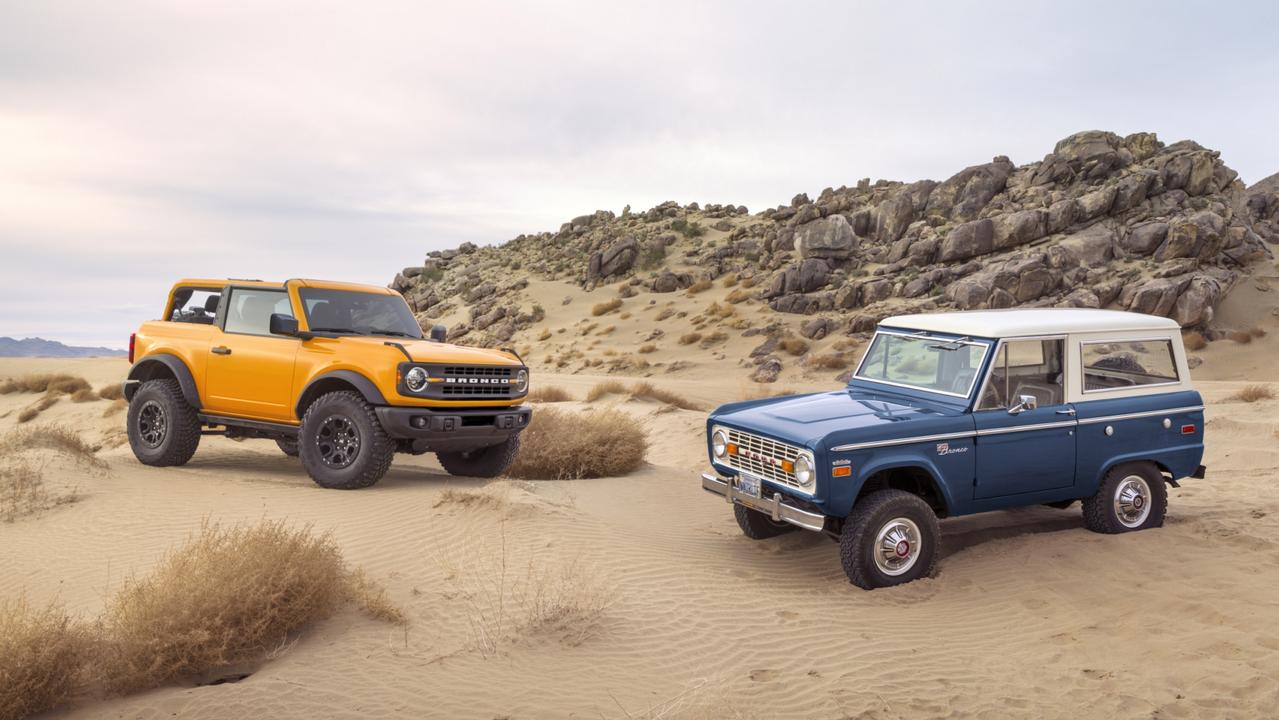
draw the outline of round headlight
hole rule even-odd
[[[414,367],[405,374],[405,384],[411,391],[420,392],[427,384],[429,375],[426,370],[420,367]]]
[[[716,458],[722,458],[726,455],[728,440],[726,432],[722,429],[716,429],[712,435],[712,449],[713,453]]]
[[[527,370],[522,369],[516,374],[515,385],[515,391],[518,393],[522,393],[526,392],[529,386],[529,376]]]
[[[796,480],[802,486],[808,486],[812,484],[815,476],[814,460],[808,454],[800,454],[797,458],[794,464]]]

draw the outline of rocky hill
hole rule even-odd
[[[1279,185],[1272,177],[1247,189],[1216,152],[1187,140],[1165,146],[1154,134],[1087,131],[1063,139],[1040,161],[1018,166],[1005,156],[964,169],[944,181],[859,181],[854,187],[827,188],[814,199],[800,193],[788,204],[750,215],[744,206],[666,203],[642,212],[599,211],[567,221],[557,232],[523,235],[501,245],[430,252],[421,267],[404,268],[390,284],[406,296],[424,327],[440,321],[450,325],[451,335],[481,345],[547,342],[548,284],[596,294],[614,284],[618,300],[643,295],[663,324],[662,333],[718,327],[777,339],[794,333],[814,341],[829,335],[861,335],[884,316],[912,311],[1037,306],[1113,307],[1171,317],[1212,337],[1215,306],[1259,263],[1273,261],[1272,245],[1279,242]],[[722,288],[711,308],[699,308],[689,298],[710,287]],[[738,308],[760,307],[753,318]]]

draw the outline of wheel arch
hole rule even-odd
[[[387,401],[374,383],[365,376],[350,370],[336,370],[318,376],[309,381],[300,394],[295,407],[296,418],[302,418],[310,404],[320,397],[331,392],[354,391],[358,393],[368,402],[373,405],[386,405]]]
[[[1108,473],[1115,468],[1121,465],[1139,463],[1144,463],[1152,466],[1161,474],[1167,474],[1174,478],[1178,477],[1175,473],[1166,463],[1147,453],[1132,453],[1111,458],[1100,467],[1099,471],[1092,480],[1091,488],[1083,488],[1087,495],[1097,492]]]
[[[947,517],[954,507],[953,500],[945,483],[941,482],[936,469],[921,459],[895,459],[882,462],[865,469],[863,481],[853,501],[854,508],[870,493],[884,489],[896,489],[911,493],[921,498],[931,507],[938,517]]]
[[[173,379],[177,381],[185,400],[194,408],[198,409],[202,408],[198,387],[190,370],[182,359],[174,355],[166,353],[155,353],[141,359],[131,367],[124,390],[125,400],[131,400],[142,382],[159,379]]]

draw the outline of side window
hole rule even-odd
[[[214,324],[221,295],[221,290],[194,288],[181,288],[174,292],[173,309],[168,320],[174,322],[205,324]]]
[[[269,322],[271,314],[278,313],[293,316],[287,293],[283,291],[251,289],[233,289],[230,293],[224,328],[224,332],[259,335],[269,335]]]
[[[1171,340],[1145,340],[1139,341],[1095,342],[1081,344],[1081,353],[1084,391],[1101,391],[1156,384],[1171,383],[1179,381]]]
[[[1022,394],[1034,396],[1041,407],[1064,404],[1064,378],[1063,373],[1064,339],[1010,341],[1003,344],[993,362],[981,395],[977,410],[1000,409],[1011,407]]]

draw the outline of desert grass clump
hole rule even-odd
[[[825,354],[813,355],[808,358],[807,366],[817,369],[845,369],[849,363],[842,353]]]
[[[88,390],[92,387],[84,378],[67,374],[30,374],[19,378],[7,380],[0,384],[0,394],[27,393],[39,393],[43,392],[72,394],[81,390]]]
[[[702,410],[702,406],[684,396],[656,387],[648,382],[640,382],[633,385],[631,389],[631,399],[643,399],[654,400],[677,408],[689,410]]]
[[[530,390],[526,398],[529,402],[544,403],[569,402],[574,398],[565,390],[557,386],[539,386]]]
[[[638,348],[637,352],[641,354],[647,354],[657,351],[657,346],[653,343],[646,343]]]
[[[1202,333],[1195,331],[1183,332],[1183,342],[1187,351],[1197,351],[1207,347],[1208,342]]]
[[[1264,329],[1259,326],[1255,326],[1248,331],[1252,337],[1257,338],[1265,337],[1267,333]]]
[[[798,337],[792,336],[787,336],[780,341],[778,347],[793,356],[800,356],[807,352],[810,347],[808,341]]]
[[[748,291],[738,288],[729,293],[725,298],[725,302],[732,304],[738,304],[747,300],[750,299],[751,295]]]
[[[1253,334],[1247,331],[1237,331],[1230,333],[1228,337],[1233,341],[1240,344],[1249,344],[1253,339]]]
[[[280,521],[267,521],[256,525],[230,527],[208,523],[185,545],[165,557],[156,569],[144,577],[130,577],[109,603],[102,618],[103,650],[101,683],[110,692],[128,692],[152,688],[236,662],[262,658],[286,642],[290,634],[329,614],[348,593],[348,577],[338,547],[329,534],[316,535],[308,528],[293,529]]]
[[[120,413],[128,407],[128,402],[121,398],[111,402],[104,410],[102,414],[103,419]]]
[[[585,400],[588,402],[594,402],[609,395],[626,393],[626,389],[625,385],[619,381],[611,380],[599,382],[589,390]]]
[[[95,454],[95,450],[82,439],[79,434],[64,426],[52,425],[38,425],[15,429],[0,439],[0,456],[27,449],[40,448],[53,450],[67,454],[78,460],[95,465],[104,464]]]
[[[703,337],[699,344],[701,348],[706,349],[718,344],[720,344],[727,341],[729,337],[727,333],[723,331],[716,331]]]
[[[592,316],[601,316],[614,311],[621,307],[623,303],[622,298],[612,298],[612,299],[596,304],[592,307],[591,312]]]
[[[79,495],[73,491],[65,493],[54,493],[49,490],[40,471],[23,462],[11,462],[0,466],[0,522],[13,522],[20,518],[37,514],[57,506],[74,502],[79,499]]]
[[[97,401],[101,399],[93,389],[80,389],[71,394],[71,400],[75,403],[84,403]]]
[[[346,599],[361,610],[366,615],[374,619],[401,626],[408,625],[408,620],[403,610],[388,597],[385,587],[368,577],[362,568],[349,573],[346,579]]]
[[[552,335],[551,331],[548,329],[543,329],[541,333],[539,334],[538,339],[539,342],[544,341],[551,339]]]
[[[690,345],[696,343],[701,340],[703,336],[700,332],[691,332],[683,335],[679,338],[679,343],[682,345]]]
[[[20,424],[28,422],[36,418],[41,413],[48,409],[58,402],[61,396],[58,393],[50,391],[37,402],[23,409],[17,417],[17,422]]]
[[[643,464],[648,442],[642,425],[629,415],[616,409],[606,409],[584,413],[575,413],[549,407],[535,413],[529,427],[522,433],[520,452],[507,474],[513,478],[559,480],[618,476],[634,471]]]
[[[53,604],[34,608],[24,597],[13,600],[0,600],[0,720],[17,720],[53,709],[70,699],[82,685],[86,670],[94,655],[94,646],[90,635],[82,624],[72,619],[62,607]]]
[[[689,286],[686,291],[686,295],[692,295],[700,293],[710,289],[713,287],[713,282],[708,279],[701,279]]]
[[[123,386],[118,383],[113,383],[104,386],[98,389],[97,393],[100,398],[104,400],[118,400],[123,399]]]
[[[1257,384],[1246,386],[1236,393],[1228,398],[1228,400],[1244,402],[1250,403],[1273,398],[1274,394],[1269,386]]]

